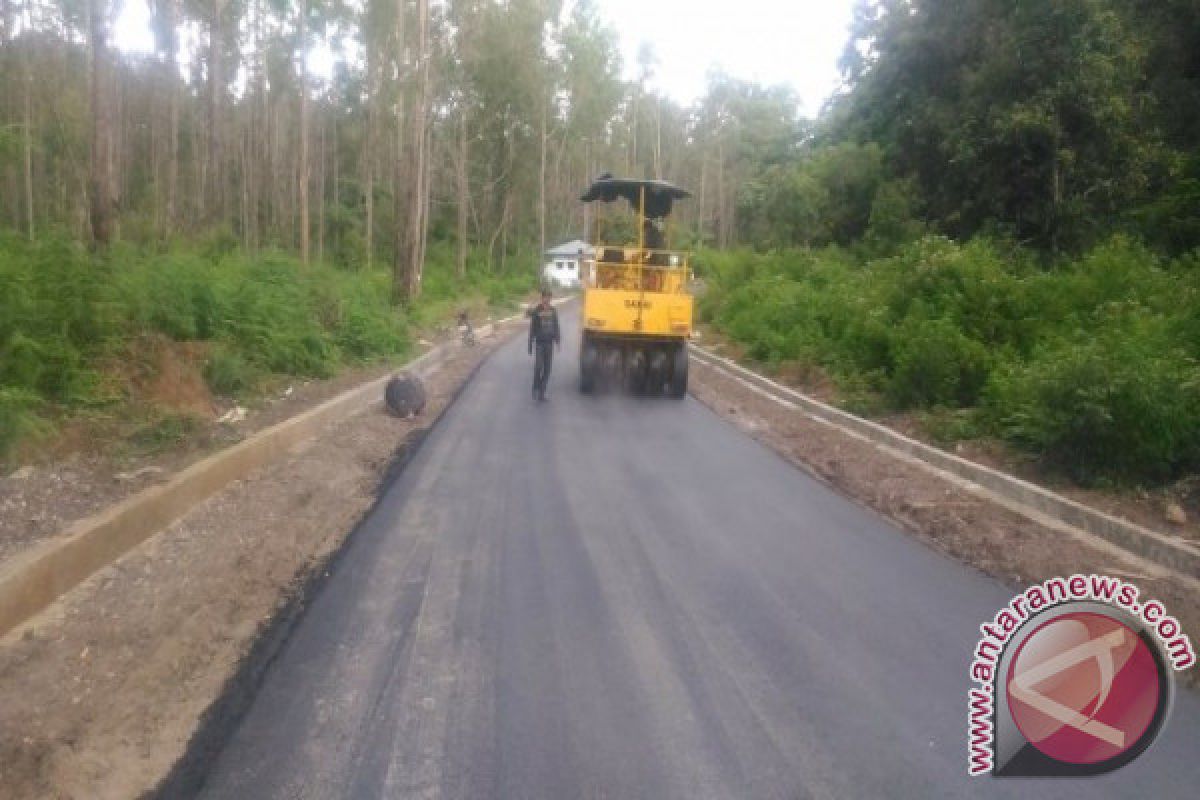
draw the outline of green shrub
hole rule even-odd
[[[179,445],[200,428],[201,420],[193,415],[168,412],[157,413],[134,429],[125,442],[132,452],[140,454],[155,454],[167,451]]]
[[[324,264],[303,265],[293,258],[270,250],[254,257],[240,252],[229,232],[218,232],[200,244],[143,248],[117,244],[100,258],[64,239],[49,237],[32,243],[18,236],[0,234],[0,391],[6,391],[4,437],[16,437],[29,428],[33,408],[47,404],[67,409],[114,400],[99,371],[123,354],[125,341],[151,331],[179,341],[210,341],[215,344],[204,372],[212,391],[227,395],[249,391],[264,373],[319,377],[331,376],[341,365],[400,355],[408,350],[413,319],[439,320],[466,296],[481,297],[498,306],[509,302],[533,285],[533,272],[517,270],[495,272],[473,251],[465,278],[455,275],[452,245],[432,242],[427,272],[429,292],[410,310],[391,306],[390,272],[383,268],[347,271]]]
[[[896,333],[895,364],[888,388],[892,402],[900,408],[945,406],[950,407],[968,407],[976,402],[989,374],[989,356],[984,345],[967,337],[950,320],[916,320],[902,326]]]
[[[47,429],[48,424],[37,415],[36,410],[40,403],[39,399],[35,393],[20,389],[0,387],[0,461],[6,460],[12,449],[20,439],[43,432]]]
[[[918,418],[922,430],[935,441],[944,445],[953,444],[960,441],[979,438],[986,430],[981,426],[980,413],[977,409],[949,409],[941,408],[921,413]]]
[[[962,246],[943,238],[930,236],[904,247],[896,257],[868,263],[867,267],[877,302],[887,309],[889,319],[897,323],[910,318],[948,319],[968,337],[993,347],[1010,346],[1027,347],[1036,336],[1040,311],[1030,305],[1024,265],[1019,262],[1006,264],[993,244],[983,239]]]
[[[1108,332],[1097,340],[1052,342],[1038,350],[1028,364],[1011,363],[995,373],[987,389],[985,403],[994,429],[1006,439],[1037,453],[1081,483],[1166,481],[1200,466],[1200,367],[1158,330],[1139,325]]]
[[[109,275],[103,266],[95,267],[81,249],[52,238],[35,244],[9,237],[0,241],[0,387],[29,391],[47,400],[65,403],[86,402],[97,381],[89,363],[101,354],[116,333],[115,314],[104,295]]]
[[[701,251],[695,261],[706,287],[698,305],[700,316],[743,345],[750,357],[765,362],[793,359],[820,365],[837,381],[841,397],[856,410],[873,413],[886,408],[942,408],[946,420],[960,419],[953,412],[964,409],[961,421],[934,424],[963,436],[972,430],[992,431],[1066,469],[1081,480],[1162,481],[1197,467],[1195,363],[1200,355],[1200,253],[1167,263],[1138,243],[1119,236],[1071,262],[1045,265],[1012,244],[981,239],[962,245],[941,237],[928,236],[899,247],[892,257],[861,261],[842,248],[764,253]]]
[[[840,373],[875,372],[886,374],[894,362],[895,329],[882,312],[850,314],[850,318],[837,339],[837,347],[833,355]]]
[[[242,354],[224,345],[215,349],[209,357],[204,367],[204,377],[207,385],[215,395],[233,396],[251,389],[257,381],[258,372],[245,358]]]

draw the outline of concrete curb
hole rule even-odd
[[[377,406],[382,407],[384,387],[394,372],[336,396],[316,407],[256,433],[236,445],[209,456],[178,473],[164,484],[150,487],[94,515],[77,521],[60,535],[15,558],[0,568],[0,637],[14,629],[95,573],[187,513],[192,507],[234,481],[271,462],[330,425]],[[443,343],[400,368],[425,377],[441,365],[450,349]],[[495,326],[481,327],[481,335],[489,335]]]
[[[719,364],[762,390],[768,389],[775,394],[774,398],[821,421],[925,463],[936,469],[978,486],[1030,512],[1089,533],[1159,565],[1194,578],[1200,577],[1200,547],[1089,507],[1039,486],[951,454],[903,435],[882,425],[853,415],[777,383],[693,343],[691,348],[703,357],[696,360],[715,369]]]

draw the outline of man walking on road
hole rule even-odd
[[[546,397],[546,389],[551,369],[554,346],[561,347],[559,323],[556,310],[551,303],[552,292],[548,289],[543,289],[541,293],[541,302],[530,312],[530,329],[528,343],[528,352],[533,355],[536,344],[536,353],[533,384],[533,396],[535,400],[545,401]]]

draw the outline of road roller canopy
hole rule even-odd
[[[581,198],[582,202],[589,203],[599,200],[609,204],[619,198],[623,198],[627,200],[639,216],[650,219],[660,219],[669,216],[675,200],[690,197],[690,192],[662,180],[642,180],[618,179],[606,174],[596,179]]]

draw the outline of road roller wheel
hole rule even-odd
[[[630,394],[643,394],[647,388],[647,354],[645,349],[641,347],[636,347],[631,350],[626,359],[625,388]]]
[[[680,344],[673,353],[671,378],[668,387],[669,395],[674,398],[684,398],[687,392],[688,368],[688,356],[686,344]]]
[[[620,347],[610,343],[604,346],[600,360],[602,386],[607,391],[614,386],[621,387],[624,377],[625,362],[624,355]]]
[[[588,338],[585,338],[581,346],[580,361],[580,388],[582,393],[587,394],[593,393],[595,389],[597,374],[599,370],[599,354],[597,345]]]
[[[650,353],[648,367],[646,393],[656,396],[662,394],[666,388],[667,380],[670,373],[669,364],[669,351],[662,347],[655,347]]]

